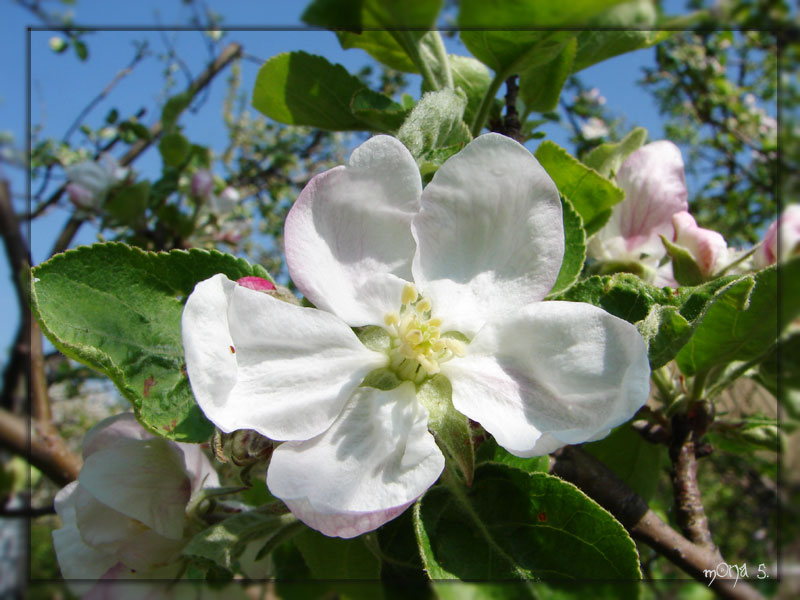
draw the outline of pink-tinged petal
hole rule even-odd
[[[184,462],[186,470],[191,482],[191,493],[193,497],[200,489],[207,488],[219,487],[220,483],[218,475],[207,455],[203,451],[199,444],[181,443],[176,443],[184,455]]]
[[[133,413],[126,412],[105,419],[99,422],[88,431],[84,437],[82,450],[84,459],[88,458],[94,452],[133,440],[139,440],[152,439],[154,435],[145,430],[136,419]]]
[[[185,508],[191,494],[191,484],[185,470],[183,454],[175,444],[161,438],[155,438],[142,441],[132,441],[115,445],[95,452],[86,459],[79,475],[80,486],[95,499],[108,507],[142,523],[164,537],[178,540],[182,538],[185,518]]]
[[[237,284],[247,288],[252,289],[257,291],[274,290],[275,286],[269,280],[258,277],[244,277],[237,280]]]
[[[779,218],[770,225],[765,234],[761,245],[756,248],[753,259],[756,268],[762,269],[780,260],[783,261],[800,251],[800,204],[789,204]]]
[[[207,169],[200,169],[194,173],[191,180],[191,192],[193,196],[200,198],[204,198],[208,196],[213,189],[214,184],[213,175]]]
[[[427,427],[428,412],[416,401],[414,385],[409,381],[392,390],[385,391],[364,387],[358,389],[337,421],[323,434],[309,441],[284,443],[275,450],[268,470],[267,483],[272,494],[283,500],[300,520],[326,535],[350,538],[375,529],[400,514],[437,480],[444,466],[444,459]]]
[[[704,275],[712,275],[720,261],[727,256],[727,243],[721,234],[707,229],[698,227],[695,220],[690,213],[683,211],[673,215],[673,223],[675,230],[675,244],[685,248],[690,252]]]
[[[561,265],[564,249],[564,235],[559,194],[552,180],[528,150],[508,137],[490,133],[478,137],[442,165],[424,191],[421,210],[414,219],[412,227],[418,246],[413,265],[414,278],[421,293],[431,298],[436,315],[444,319],[446,327],[472,336],[492,316],[516,310],[529,303],[541,300],[554,284]]]
[[[354,390],[369,372],[386,364],[388,356],[366,349],[349,327],[334,315],[320,310],[296,306],[238,285],[221,274],[197,285],[188,300],[182,318],[182,335],[188,374],[196,400],[207,417],[221,430],[252,429],[273,440],[300,440],[309,439],[325,431],[337,417]]]
[[[68,197],[72,204],[78,208],[87,209],[94,207],[95,203],[95,196],[92,192],[81,185],[76,183],[68,183],[66,189]]]
[[[62,522],[61,528],[53,531],[53,543],[60,568],[64,579],[97,579],[116,563],[116,558],[89,546],[83,541],[78,530],[75,512],[75,493],[79,485],[76,480],[59,491],[55,498],[55,505],[56,511]]]
[[[442,364],[442,373],[452,382],[454,408],[481,424],[507,450],[519,456],[532,456],[550,452],[560,445],[584,442],[630,419],[649,396],[649,366],[645,342],[634,326],[596,307],[583,303],[543,302],[531,305],[505,319],[487,324],[467,347],[467,356]]]
[[[90,590],[87,594],[82,596],[82,600],[174,600],[178,598],[200,598],[207,600],[208,593],[204,590],[192,590],[187,594],[183,594],[184,586],[193,585],[185,581],[175,582],[186,566],[181,562],[177,561],[167,566],[145,570],[132,569],[122,563],[118,563],[106,571],[100,579]]]
[[[415,247],[410,228],[411,219],[418,210],[422,188],[418,167],[408,150],[396,139],[386,136],[375,136],[354,150],[348,165],[335,168],[313,178],[299,196],[287,217],[285,227],[285,250],[289,273],[300,291],[317,307],[333,313],[352,326],[382,323],[383,314],[397,309],[396,302],[405,281],[411,278],[411,261]],[[376,296],[374,289],[388,287],[392,289]]]
[[[590,255],[605,260],[639,260],[643,255],[657,260],[665,255],[665,250],[660,240],[660,234],[671,240],[675,238],[671,215],[688,209],[688,192],[685,181],[683,160],[679,149],[671,142],[663,140],[647,144],[630,155],[623,164],[616,176],[617,183],[625,192],[625,199],[613,208],[610,220],[593,238],[589,246]]]
[[[646,238],[671,233],[672,224],[671,215],[688,209],[688,192],[685,180],[684,165],[680,150],[674,143],[664,140],[660,140],[643,146],[628,157],[617,174],[617,184],[627,193],[624,201],[618,205],[620,231],[625,238],[633,240],[639,237]]]

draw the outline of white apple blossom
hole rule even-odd
[[[120,166],[114,157],[108,154],[102,154],[97,161],[89,160],[65,167],[65,169],[69,182],[66,187],[67,193],[70,200],[76,207],[87,210],[101,208],[107,193],[115,184],[126,178],[129,170]]]
[[[348,163],[314,177],[292,207],[285,225],[286,260],[292,280],[316,309],[286,303],[217,275],[198,284],[187,301],[181,323],[187,370],[196,399],[208,418],[224,432],[249,428],[281,443],[274,451],[267,475],[267,486],[301,521],[329,536],[352,537],[371,530],[400,514],[437,480],[446,462],[428,427],[428,412],[417,397],[417,389],[437,374],[450,380],[453,408],[482,425],[506,450],[523,457],[547,454],[561,446],[600,438],[633,415],[649,395],[649,369],[645,343],[634,326],[586,303],[542,301],[556,280],[565,248],[559,194],[550,177],[527,149],[507,137],[486,133],[443,164],[424,190],[414,158],[396,138],[376,135],[355,150]],[[401,383],[392,389],[379,389],[361,384],[376,369],[390,369]]]
[[[153,435],[143,429],[130,412],[102,420],[85,435],[83,447],[84,464],[77,480],[69,484],[56,495],[55,507],[63,526],[53,532],[54,547],[64,579],[173,578],[181,567],[176,561],[184,544],[184,530],[187,502],[203,487],[218,487],[219,480],[208,459],[197,445],[176,443]]]

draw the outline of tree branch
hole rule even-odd
[[[49,425],[45,426],[31,419],[29,424],[27,419],[0,408],[0,446],[18,455],[26,457],[31,464],[41,471],[56,483],[62,486],[77,479],[82,463],[81,458],[70,450],[62,438]]]
[[[218,57],[192,82],[187,91],[194,96],[208,85],[216,75],[241,54],[242,46],[236,43],[232,43],[225,47]],[[163,123],[159,120],[150,127],[148,139],[141,139],[134,143],[120,159],[118,163],[122,166],[128,166],[149,147],[161,134],[163,130]],[[51,256],[66,250],[80,227],[86,220],[73,216],[67,221],[51,251]]]
[[[713,581],[706,573],[711,574],[721,562],[717,554],[704,547],[691,542],[676,532],[651,511],[644,500],[623,482],[601,462],[579,448],[567,446],[554,453],[553,473],[574,484],[614,515],[631,534],[635,538],[647,544],[698,581],[707,585],[721,596],[733,600],[759,600],[763,598],[754,587],[741,580],[725,579],[718,575]]]

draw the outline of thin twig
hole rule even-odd
[[[682,536],[665,523],[647,506],[646,502],[602,463],[591,455],[577,447],[567,446],[555,452],[552,472],[562,478],[571,482],[613,514],[630,533],[635,538],[647,544],[695,579],[707,585],[722,597],[734,600],[762,600],[762,596],[754,587],[740,580],[726,579],[719,576],[713,579],[709,579],[711,573],[715,572],[721,561],[718,555],[707,548],[693,543]]]

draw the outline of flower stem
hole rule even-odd
[[[481,102],[480,106],[471,127],[471,132],[473,137],[477,137],[480,133],[488,117],[489,112],[493,103],[498,90],[506,78],[503,73],[497,73],[491,82],[489,87]]]

